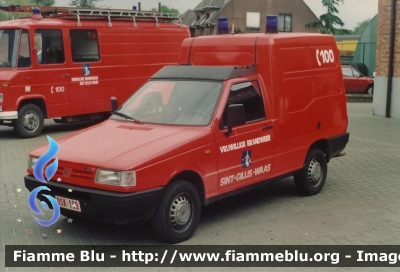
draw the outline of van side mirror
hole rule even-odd
[[[233,104],[228,106],[227,117],[227,125],[228,131],[224,134],[228,137],[230,136],[233,127],[237,127],[238,126],[243,125],[247,122],[246,121],[245,113],[243,104]]]
[[[118,108],[118,102],[116,97],[112,97],[110,98],[111,106],[111,114],[115,112]]]

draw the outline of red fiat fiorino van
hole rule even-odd
[[[346,99],[338,51],[332,35],[293,34],[253,34],[210,36],[185,39],[182,44],[179,65],[164,67],[117,109],[107,121],[58,139],[60,150],[57,156],[59,163],[58,171],[48,185],[51,194],[57,198],[63,215],[70,217],[83,217],[122,224],[134,221],[151,219],[154,232],[162,239],[171,243],[183,241],[191,237],[198,224],[202,206],[262,184],[270,180],[293,176],[296,187],[303,195],[313,195],[319,193],[323,187],[327,176],[327,163],[343,151],[348,141]],[[43,184],[33,177],[34,162],[48,149],[47,144],[31,152],[28,174],[25,178],[25,185],[30,191]]]

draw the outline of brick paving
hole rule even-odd
[[[193,237],[182,244],[189,245],[294,245],[392,245],[400,243],[400,120],[372,116],[372,103],[348,103],[350,141],[346,148],[347,156],[333,159],[328,165],[328,175],[326,184],[320,194],[312,197],[302,197],[296,193],[292,178],[270,183],[261,189],[232,197],[215,203],[203,209],[200,224]],[[27,203],[28,191],[24,188],[23,180],[26,170],[28,152],[38,146],[47,143],[46,135],[51,135],[54,139],[88,125],[60,125],[47,120],[42,136],[32,139],[19,139],[10,128],[0,126],[0,245],[0,271],[131,271],[131,268],[4,268],[4,245],[96,245],[161,244],[154,236],[148,223],[137,223],[125,226],[106,225],[91,221],[74,219],[73,223],[68,223],[65,217],[61,216],[59,221],[50,227],[42,227],[35,222]],[[284,268],[280,269],[266,268],[251,268],[250,271],[320,271],[321,269]],[[343,270],[366,271],[392,271],[392,269],[364,269],[352,268]],[[171,271],[166,268],[142,269],[152,271]],[[180,270],[201,271],[206,269],[185,268]],[[58,234],[56,229],[62,229],[62,233]],[[244,271],[229,268],[230,271]],[[222,267],[219,271],[228,271]],[[323,269],[329,271],[337,269]]]

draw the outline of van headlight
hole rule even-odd
[[[98,169],[96,173],[95,182],[96,183],[112,185],[126,187],[136,186],[136,175],[135,171],[117,171],[101,169]]]
[[[32,169],[32,171],[34,167],[38,159],[39,158],[35,157],[29,156],[28,161],[28,169]]]

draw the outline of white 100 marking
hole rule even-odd
[[[64,92],[64,86],[59,86],[61,87],[55,87],[56,92]]]
[[[332,50],[321,50],[321,51],[317,49],[316,52],[316,58],[319,66],[321,66],[322,65],[319,58],[320,56],[322,59],[323,63],[333,63],[334,61],[334,54]]]

